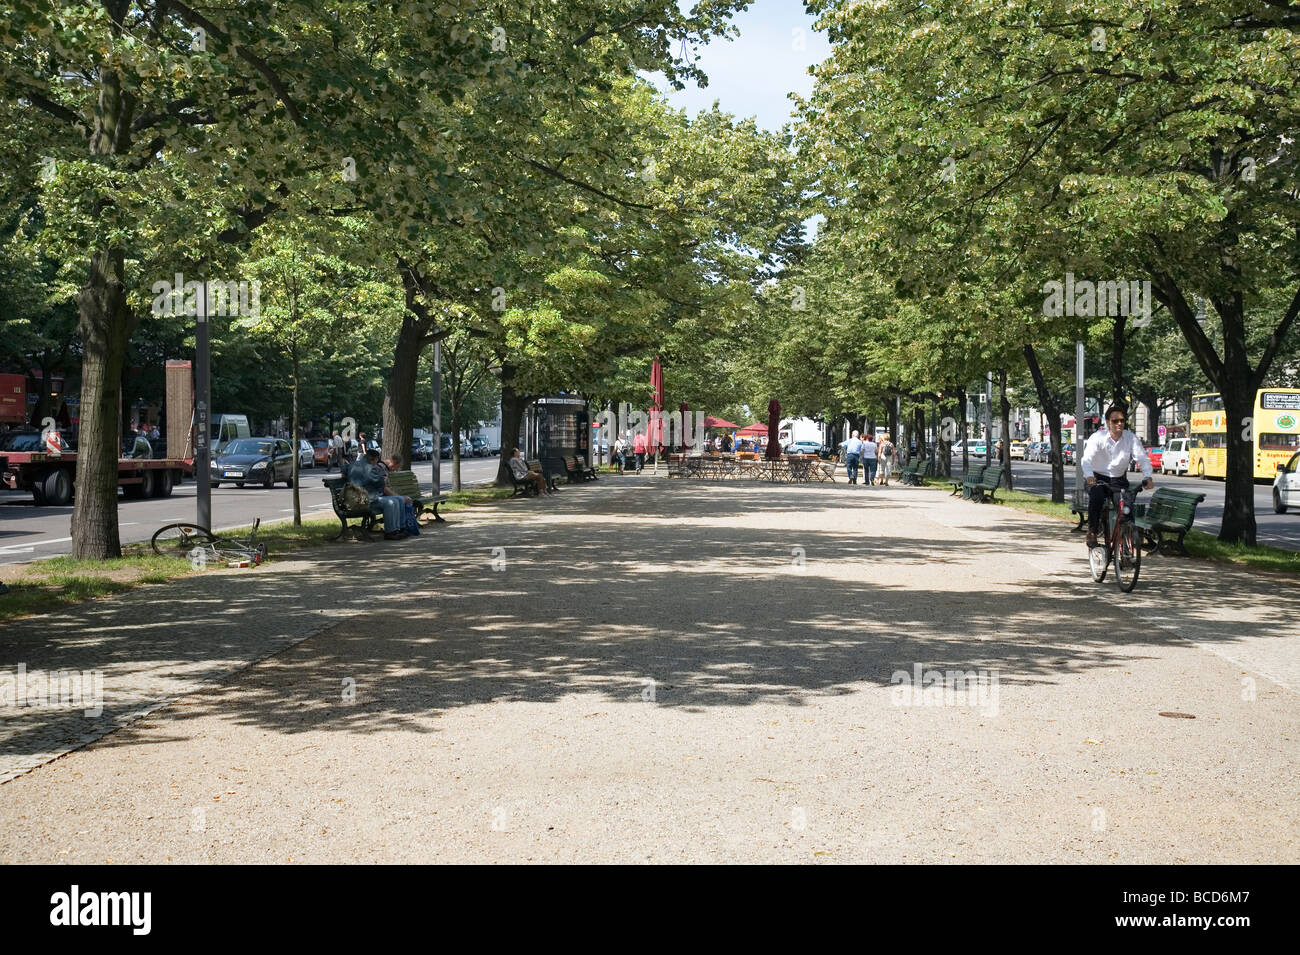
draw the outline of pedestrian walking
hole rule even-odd
[[[643,469],[647,452],[648,443],[646,434],[638,431],[634,438],[633,449],[635,457],[636,473],[639,475]]]
[[[343,441],[338,431],[334,430],[328,442],[327,459],[327,472],[335,467],[341,468]]]
[[[858,471],[862,451],[863,443],[859,437],[859,431],[853,430],[851,436],[840,446],[844,449],[846,468],[850,484],[857,484]]]
[[[890,438],[889,433],[885,433],[879,445],[878,453],[879,459],[879,484],[887,486],[893,470],[896,449]]]
[[[874,482],[878,464],[879,447],[872,434],[866,434],[862,443],[862,449],[861,454],[864,473],[864,485],[871,486]]]
[[[624,473],[626,465],[626,456],[628,452],[628,444],[623,434],[619,434],[614,444],[613,453],[618,466],[618,471],[620,474]]]

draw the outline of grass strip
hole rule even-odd
[[[148,541],[124,545],[122,557],[108,560],[83,560],[65,556],[27,563],[22,576],[7,584],[8,592],[0,595],[0,621],[38,614],[84,601],[126,592],[145,584],[161,583],[207,572],[194,568],[187,559],[176,557],[161,557],[153,553]],[[301,525],[294,525],[291,519],[260,524],[257,538],[267,544],[270,563],[287,555],[327,544],[337,535],[340,525],[336,517],[306,519]],[[490,486],[479,486],[447,494],[448,500],[439,507],[440,513],[453,512],[477,505],[487,505],[512,496],[512,489]],[[249,525],[223,530],[218,535],[232,539],[247,538],[252,529]]]

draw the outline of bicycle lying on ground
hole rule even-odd
[[[245,538],[228,538],[213,534],[210,530],[195,523],[179,522],[166,525],[158,529],[151,538],[151,547],[155,554],[188,559],[196,566],[223,565],[232,567],[255,566],[267,559],[267,543],[257,541],[260,517],[253,522],[250,534]]]
[[[1140,572],[1142,536],[1134,521],[1134,507],[1136,496],[1143,488],[1135,490],[1113,486],[1103,514],[1105,534],[1089,551],[1089,563],[1094,582],[1104,582],[1109,564],[1114,564],[1116,582],[1122,592],[1128,593],[1134,589]],[[1120,519],[1114,519],[1117,512]]]

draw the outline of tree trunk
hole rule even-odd
[[[1114,404],[1125,406],[1125,392],[1123,376],[1123,364],[1126,340],[1126,330],[1127,316],[1119,315],[1114,318],[1112,329],[1111,384]]]
[[[497,476],[495,482],[497,486],[512,487],[508,464],[515,448],[519,446],[522,416],[533,397],[516,393],[512,383],[514,369],[503,362],[501,373],[502,388],[501,403],[501,451]]]
[[[1001,435],[1002,448],[1000,458],[1000,463],[1003,468],[1003,484],[1009,490],[1013,490],[1010,450],[1011,437],[1010,432],[1010,405],[1007,395],[1007,369],[1000,369],[999,374]]]
[[[121,556],[118,522],[118,462],[121,452],[118,422],[121,408],[121,383],[126,347],[133,323],[126,301],[124,248],[115,246],[92,253],[86,282],[77,296],[79,314],[78,329],[83,348],[80,424],[73,516],[71,521],[72,557],[84,559],[105,559]],[[99,97],[89,141],[89,151],[92,156],[118,155],[129,151],[133,101],[122,95],[120,75],[107,67],[101,71]],[[109,10],[116,24],[121,22],[122,9]]]
[[[962,469],[964,474],[969,473],[969,422],[967,417],[968,395],[963,388],[959,393],[960,409],[960,423],[961,429],[960,438],[963,450],[963,462]]]
[[[1252,421],[1255,399],[1255,389],[1248,386],[1244,388],[1237,386],[1220,392],[1224,404],[1227,444],[1226,455],[1224,512],[1219,539],[1226,542],[1239,542],[1249,546],[1255,546],[1257,528],[1254,510],[1254,478],[1253,441],[1247,438],[1256,423]]]
[[[461,491],[461,427],[459,395],[453,394],[451,421],[451,431],[453,439],[452,446],[452,491]]]
[[[1052,482],[1051,501],[1058,503],[1064,503],[1064,480],[1062,447],[1061,412],[1060,406],[1052,392],[1048,389],[1032,345],[1026,344],[1023,350],[1035,387],[1040,405],[1048,419],[1051,449],[1050,458],[1052,469]],[[1081,443],[1076,442],[1076,447],[1081,454]]]
[[[404,314],[394,351],[394,359],[385,389],[382,411],[382,450],[385,457],[394,456],[407,467],[411,461],[411,448],[413,429],[414,401],[419,359],[427,332],[421,325],[420,320],[408,311]]]
[[[84,559],[107,559],[121,556],[118,522],[118,463],[121,452],[119,417],[121,402],[121,377],[129,331],[124,281],[124,252],[119,248],[93,254],[86,283],[78,295],[79,327],[83,348],[79,441],[76,468],[75,501],[71,524],[72,557]]]

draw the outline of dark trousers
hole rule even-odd
[[[856,483],[858,475],[859,463],[859,455],[854,453],[848,453],[846,456],[846,470],[850,483]]]
[[[865,479],[867,484],[874,483],[877,468],[878,458],[864,458],[862,462],[863,469],[865,473]]]
[[[1089,529],[1095,533],[1099,533],[1101,529],[1101,518],[1107,501],[1112,495],[1112,488],[1129,488],[1129,483],[1127,475],[1112,477],[1096,474],[1096,483],[1089,488],[1088,521]]]
[[[635,452],[636,470],[638,473],[643,469],[647,452]]]

